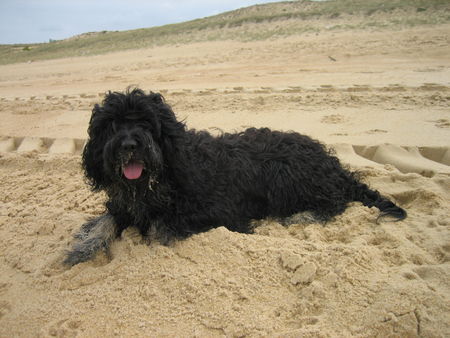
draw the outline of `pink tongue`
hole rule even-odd
[[[141,176],[143,169],[143,164],[139,162],[131,161],[123,167],[123,172],[125,177],[130,180],[137,179]]]

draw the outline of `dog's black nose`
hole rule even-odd
[[[121,144],[121,148],[126,151],[134,151],[137,147],[137,142],[133,139],[128,137],[124,139]]]

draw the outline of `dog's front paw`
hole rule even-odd
[[[106,250],[109,248],[110,244],[117,236],[117,227],[113,217],[109,214],[105,214],[88,222],[83,225],[78,233],[73,236],[77,241],[67,253],[66,259],[64,261],[65,264],[72,266],[79,263],[84,262],[93,258],[99,250]]]

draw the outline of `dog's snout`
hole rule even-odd
[[[126,151],[132,151],[136,150],[137,146],[138,146],[137,141],[132,138],[128,137],[124,139],[121,144],[121,148]]]

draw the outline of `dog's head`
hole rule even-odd
[[[159,94],[151,92],[147,94],[138,88],[123,93],[115,92],[109,92],[101,105],[94,106],[88,130],[89,138],[83,152],[83,165],[86,176],[94,190],[104,189],[116,182],[132,185],[146,183],[158,180],[164,166],[165,157],[170,155],[174,150],[179,139],[183,136],[185,128],[183,123],[177,121],[175,115],[169,106],[164,101],[163,97]]]

